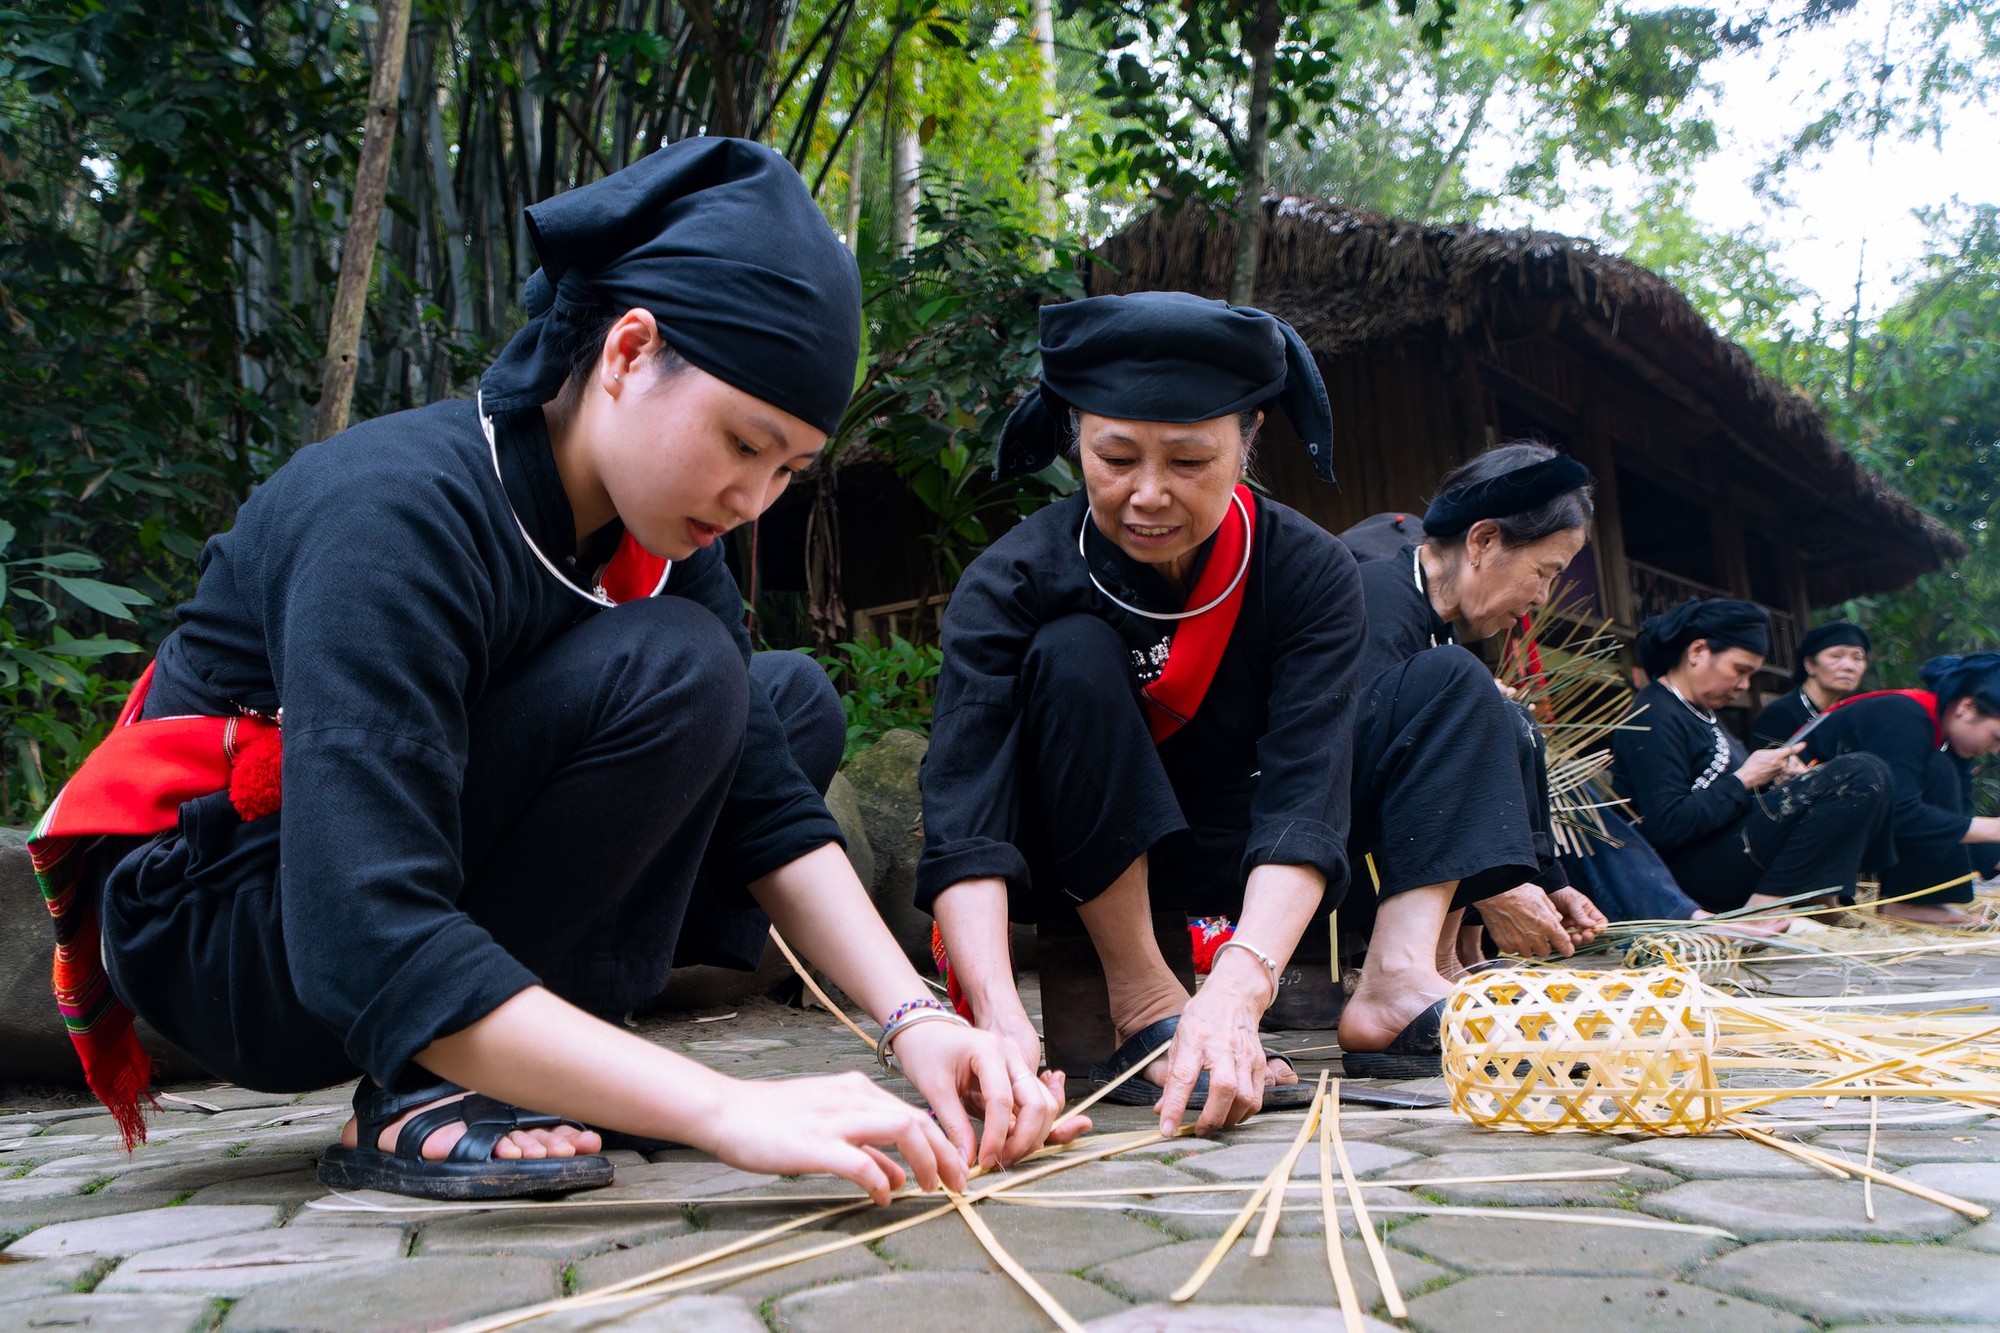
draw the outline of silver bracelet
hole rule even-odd
[[[1251,954],[1265,969],[1271,983],[1271,1000],[1275,1001],[1279,988],[1279,966],[1275,960],[1252,944],[1233,936],[1216,948],[1211,957],[1211,973],[1214,961],[1223,951],[1233,948],[1239,948]]]
[[[884,1031],[875,1048],[878,1062],[886,1073],[899,1074],[903,1072],[896,1061],[892,1046],[893,1040],[908,1028],[927,1021],[950,1021],[962,1027],[971,1027],[969,1023],[955,1012],[930,1008],[915,1009],[897,1018]]]

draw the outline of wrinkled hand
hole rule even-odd
[[[1269,1000],[1268,984],[1259,974],[1246,977],[1247,985],[1225,977],[1218,967],[1187,1004],[1166,1059],[1167,1071],[1157,1108],[1163,1135],[1177,1131],[1201,1072],[1209,1072],[1208,1094],[1195,1126],[1198,1136],[1240,1123],[1260,1109],[1268,1075],[1258,1025]]]
[[[1558,910],[1550,901],[1550,895],[1538,885],[1529,883],[1479,901],[1476,905],[1495,951],[1525,957],[1572,956],[1576,948]]]
[[[1060,1118],[1064,1100],[1064,1077],[1056,1072],[1038,1078],[1013,1041],[982,1030],[941,1022],[926,1022],[906,1028],[895,1040],[895,1057],[913,1086],[924,1096],[963,1162],[993,1169],[1013,1163],[1048,1142],[1066,1143],[1091,1128],[1088,1116]],[[969,1115],[979,1116],[984,1125],[976,1143]]]
[[[1574,887],[1564,887],[1547,895],[1576,947],[1580,948],[1593,942],[1602,935],[1609,923],[1602,913],[1586,895]]]
[[[909,1176],[882,1148],[897,1148],[923,1190],[934,1190],[941,1183],[956,1191],[965,1189],[967,1165],[929,1116],[878,1086],[859,1072],[838,1075],[734,1083],[728,1115],[718,1116],[711,1142],[694,1144],[738,1169],[776,1175],[824,1172],[855,1182],[878,1204],[886,1204]]]
[[[1787,774],[1788,765],[1803,747],[1803,743],[1753,751],[1733,775],[1748,789],[1754,791]]]

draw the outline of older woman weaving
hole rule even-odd
[[[943,622],[944,663],[923,780],[926,844],[918,869],[918,902],[934,911],[956,976],[979,1026],[1006,1036],[1032,1062],[1040,1041],[1013,984],[1007,921],[1080,920],[1104,967],[1120,1069],[1172,1038],[1170,1055],[1118,1092],[1139,1105],[1159,1101],[1163,1124],[1198,1105],[1203,1129],[1236,1121],[1286,1095],[1297,1076],[1259,1047],[1258,1020],[1275,996],[1277,977],[1328,889],[1344,889],[1353,671],[1365,634],[1354,561],[1328,532],[1241,484],[1265,405],[1281,405],[1329,480],[1330,412],[1318,374],[1298,335],[1271,315],[1173,292],[1081,300],[1042,311],[1042,381],[1006,423],[1001,471],[1033,472],[1074,448],[1084,490],[1033,515],[971,564]],[[1164,960],[1151,927],[1154,906],[1240,914],[1238,931],[1193,999]]]
[[[1594,513],[1589,470],[1573,459],[1537,442],[1510,442],[1478,455],[1446,475],[1424,517],[1421,541],[1360,566],[1369,619],[1369,647],[1363,673],[1370,680],[1424,653],[1485,640],[1518,624],[1524,614],[1547,603],[1555,583],[1582,548]],[[1440,940],[1437,966],[1447,980],[1462,972],[1457,947],[1461,919],[1471,910],[1503,951],[1527,955],[1569,954],[1601,933],[1606,920],[1561,870],[1551,830],[1544,738],[1525,708],[1513,707],[1514,732],[1538,871],[1529,882],[1496,886],[1488,882],[1462,882]],[[1488,679],[1474,681],[1482,694],[1496,693]]]

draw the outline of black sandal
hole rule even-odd
[[[466,1091],[458,1085],[444,1081],[409,1092],[391,1093],[364,1077],[353,1097],[358,1147],[336,1144],[323,1152],[317,1173],[321,1183],[335,1189],[375,1189],[411,1196],[448,1200],[481,1200],[566,1192],[609,1185],[613,1178],[613,1165],[601,1155],[581,1155],[565,1158],[509,1159],[492,1156],[500,1139],[513,1130],[579,1126],[562,1118],[526,1111],[474,1092],[416,1114],[399,1129],[393,1154],[378,1147],[383,1128],[413,1109]],[[466,1131],[443,1160],[425,1160],[420,1153],[430,1134],[451,1123],[464,1123]]]
[[[1113,1052],[1107,1063],[1094,1065],[1088,1073],[1096,1087],[1108,1083],[1175,1035],[1181,1017],[1174,1015],[1158,1021],[1135,1034]],[[1162,1087],[1145,1079],[1142,1071],[1107,1094],[1103,1100],[1116,1105],[1151,1107],[1161,1099]],[[1267,1111],[1302,1108],[1310,1105],[1315,1090],[1301,1081],[1289,1085],[1266,1084],[1261,1109]],[[1205,1069],[1198,1077],[1185,1109],[1196,1111],[1206,1104],[1210,1075]],[[1268,1060],[1279,1060],[1292,1067],[1289,1058],[1269,1048],[1263,1049]]]
[[[1342,1052],[1342,1065],[1345,1077],[1405,1080],[1440,1077],[1442,1072],[1441,1026],[1447,1000],[1438,999],[1413,1020],[1380,1052]]]

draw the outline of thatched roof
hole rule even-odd
[[[1760,370],[1744,348],[1719,336],[1671,282],[1580,239],[1547,232],[1420,225],[1312,198],[1267,199],[1269,222],[1260,260],[1257,304],[1289,320],[1324,361],[1347,354],[1442,337],[1480,342],[1519,336],[1528,317],[1541,329],[1585,344],[1598,359],[1620,362],[1633,377],[1674,395],[1733,437],[1744,451],[1799,488],[1795,498],[1816,508],[1852,541],[1854,522],[1885,543],[1873,573],[1814,579],[1816,601],[1901,583],[1966,554],[1962,541],[1841,448],[1812,403]],[[1148,213],[1100,246],[1084,280],[1093,294],[1166,288],[1226,296],[1235,261],[1234,223],[1228,216],[1188,208]],[[1827,548],[1822,559],[1838,560],[1842,552]]]

